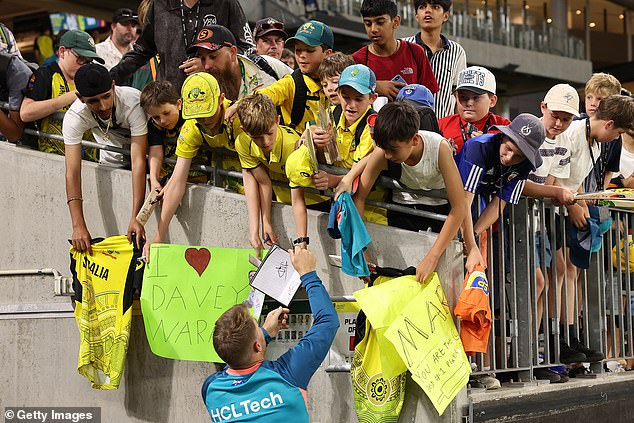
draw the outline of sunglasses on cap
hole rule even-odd
[[[259,25],[259,29],[264,30],[276,29],[279,30],[284,30],[284,24],[280,22],[274,22],[268,23],[270,22],[266,22]]]

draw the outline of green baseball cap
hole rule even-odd
[[[329,26],[319,21],[311,20],[299,27],[294,37],[289,38],[286,42],[287,46],[297,40],[301,41],[310,46],[316,47],[317,46],[324,45],[331,49],[334,48],[334,36],[332,31]]]
[[[86,32],[78,30],[68,30],[61,38],[58,45],[73,50],[81,56],[91,58],[104,65],[104,61],[96,52],[95,44],[93,38]]]

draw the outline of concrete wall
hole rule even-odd
[[[0,408],[8,406],[102,406],[103,422],[158,422],[207,421],[209,417],[200,399],[200,386],[205,377],[214,371],[214,364],[167,360],[153,355],[149,350],[140,316],[134,318],[126,372],[119,390],[111,392],[92,390],[88,381],[76,373],[79,340],[68,297],[54,297],[51,276],[1,278],[0,316],[0,356],[4,360],[0,372]],[[0,214],[3,220],[0,242],[0,270],[40,268],[52,267],[69,276],[68,239],[71,235],[70,219],[65,202],[64,158],[0,143]],[[206,186],[190,186],[170,228],[170,242],[194,245],[248,248],[248,223],[243,196]],[[93,237],[125,234],[130,216],[131,185],[129,172],[84,162],[82,171],[84,207],[89,229]],[[320,368],[309,385],[309,411],[313,422],[356,422],[349,373],[327,373]],[[434,241],[434,236],[373,225],[368,225],[373,241],[371,247],[379,263],[384,266],[403,267],[416,264]],[[318,271],[331,295],[349,294],[362,287],[361,283],[327,264],[327,255],[339,253],[338,243],[328,237],[325,231],[327,216],[309,211],[309,231],[311,247],[318,257]],[[440,419],[419,386],[409,380],[407,400],[400,421],[458,422],[467,401],[465,389]],[[453,241],[442,260],[439,269],[450,304],[457,298],[463,277],[461,245]],[[280,237],[294,235],[292,214],[289,207],[275,205],[273,220]],[[62,310],[50,315],[7,315],[6,310],[18,304]],[[157,222],[154,217],[148,224],[148,232],[153,233]]]

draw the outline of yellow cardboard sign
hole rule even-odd
[[[430,281],[424,285],[421,291],[416,297],[412,297],[409,303],[392,323],[385,333],[385,337],[392,343],[405,364],[412,374],[412,378],[420,385],[436,408],[440,416],[457,394],[467,384],[471,370],[442,287],[435,272]]]
[[[368,288],[357,291],[353,294],[376,333],[382,373],[385,378],[390,379],[406,371],[407,367],[392,344],[383,334],[416,295],[422,291],[422,286],[412,277],[407,276],[393,279]]]

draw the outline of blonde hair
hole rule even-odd
[[[259,93],[255,93],[247,96],[240,100],[237,110],[237,113],[243,130],[251,136],[260,136],[269,132],[269,131],[277,119],[277,111],[271,99],[267,96]]]
[[[339,52],[335,52],[324,59],[321,63],[317,71],[319,79],[323,81],[326,78],[330,78],[339,76],[343,71],[346,67],[351,66],[355,64],[355,62],[351,55],[349,55]]]
[[[606,97],[617,94],[620,94],[621,90],[621,84],[618,79],[611,75],[606,73],[594,73],[591,78],[587,82],[584,90],[585,96],[589,93],[595,93],[600,94]]]

